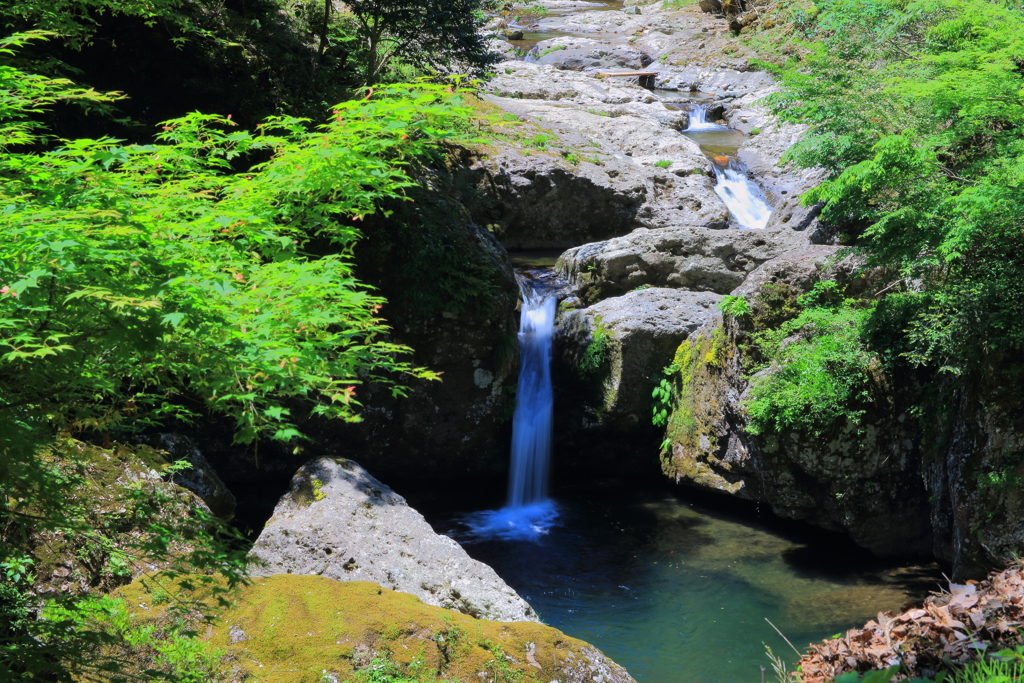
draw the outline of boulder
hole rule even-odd
[[[561,317],[556,333],[556,349],[562,363],[583,370],[578,373],[587,376],[587,355],[599,362],[598,367],[589,367],[591,384],[599,384],[595,405],[602,426],[622,431],[649,425],[653,388],[657,385],[663,369],[672,362],[673,353],[680,343],[715,313],[720,296],[709,292],[692,292],[673,289],[647,288],[604,300],[585,309],[567,311]]]
[[[624,70],[639,70],[651,63],[652,59],[645,53],[628,44],[616,44],[583,37],[559,37],[538,42],[529,54],[537,63],[551,65],[559,69],[580,71],[613,69]]]
[[[294,475],[287,494],[282,497],[250,553],[262,564],[255,572],[263,577],[281,573],[315,575],[343,581],[372,581],[392,590],[413,594],[426,603],[484,619],[500,621],[538,621],[535,611],[489,567],[472,559],[455,540],[435,533],[422,515],[407,505],[404,499],[352,461],[341,458],[318,458],[307,463]]]
[[[504,623],[481,620],[424,603],[413,596],[363,581],[340,582],[321,576],[277,575],[255,579],[230,593],[230,603],[210,625],[202,624],[203,637],[195,640],[206,662],[231,673],[233,680],[270,680],[280,683],[332,682],[362,680],[425,680],[499,682],[520,681],[559,681],[563,683],[636,683],[626,671],[593,646],[537,622]],[[153,627],[157,633],[181,617],[168,612],[168,602],[157,597],[152,582],[142,580],[120,589],[116,595],[124,601],[135,626]],[[154,649],[124,646],[121,659],[130,674],[164,666]],[[193,587],[206,585],[190,576]],[[195,600],[208,596],[192,593]]]
[[[494,231],[508,248],[564,248],[628,233],[634,228],[685,225],[726,226],[730,213],[714,191],[710,163],[696,144],[676,130],[686,121],[685,113],[669,110],[660,103],[628,102],[583,110],[535,100],[489,97],[490,101],[522,120],[519,144],[495,142],[482,149],[473,168],[481,174],[476,181],[478,187],[495,199],[495,210],[478,221],[501,228]],[[544,139],[544,144],[531,147],[532,140]]]
[[[640,286],[671,287],[727,294],[740,285],[754,269],[767,261],[806,244],[806,238],[788,231],[770,230],[714,230],[700,227],[687,226],[657,230],[639,229],[627,235],[602,242],[587,244],[566,251],[560,258],[556,267],[575,285],[580,299],[587,303],[622,294]]]
[[[236,506],[236,499],[201,452],[188,437],[180,434],[163,434],[158,437],[159,446],[167,451],[172,461],[183,460],[189,463],[191,467],[174,475],[172,481],[176,484],[190,491],[202,499],[213,513],[228,522],[233,518]]]
[[[921,434],[909,398],[911,386],[896,386],[880,375],[875,383],[873,399],[859,423],[842,420],[826,436],[814,437],[794,432],[756,437],[747,432],[743,403],[750,386],[750,334],[774,327],[797,314],[796,297],[824,278],[837,280],[851,295],[867,287],[854,266],[830,263],[838,255],[835,247],[809,246],[760,265],[733,294],[746,296],[752,314],[727,320],[716,313],[678,349],[675,356],[680,375],[674,379],[681,388],[667,425],[668,448],[662,452],[663,471],[675,481],[768,504],[776,514],[849,534],[854,541],[882,557],[921,554],[931,549],[932,539],[928,516],[929,502],[919,471]]]

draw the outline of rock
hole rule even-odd
[[[671,363],[673,354],[678,345],[715,313],[719,295],[707,292],[692,292],[672,289],[648,288],[604,300],[585,309],[567,311],[561,317],[554,342],[564,364],[577,368],[595,340],[595,334],[607,337],[603,361],[593,378],[600,383],[599,407],[602,424],[622,431],[649,424],[651,412],[651,392],[658,382],[662,369]]]
[[[953,579],[957,581],[981,577],[992,567],[1017,563],[1024,547],[1024,457],[1024,402],[1020,390],[1024,377],[1024,370],[1018,357],[994,354],[972,371],[960,376],[940,377],[929,389],[930,400],[943,406],[932,414],[925,424],[922,450],[930,455],[922,464],[922,474],[932,503],[931,520],[935,538],[934,555],[951,565]]]
[[[577,294],[584,302],[591,303],[607,297],[622,294],[643,285],[658,287],[673,287],[726,294],[742,284],[750,272],[765,262],[806,244],[806,238],[788,231],[713,230],[705,228],[687,226],[654,230],[639,229],[627,235],[602,242],[588,244],[566,251],[560,258],[556,267],[576,286]]]
[[[570,37],[566,36],[541,41],[531,50],[530,55],[540,64],[549,64],[559,69],[577,71],[615,69],[640,70],[652,62],[651,58],[645,53],[629,45],[618,45],[583,37]]]
[[[776,514],[849,534],[854,541],[880,556],[900,556],[924,553],[932,547],[927,498],[920,476],[920,432],[905,391],[880,379],[875,388],[878,394],[858,424],[842,420],[826,437],[818,438],[790,432],[775,436],[755,437],[747,432],[743,404],[749,385],[749,355],[742,350],[754,332],[774,327],[796,314],[795,298],[825,277],[850,286],[850,294],[866,288],[851,264],[829,265],[838,252],[834,247],[809,246],[760,265],[733,294],[745,295],[753,313],[747,316],[725,320],[718,314],[710,319],[675,352],[683,376],[678,380],[687,387],[672,410],[667,433],[672,446],[662,454],[663,471],[676,481],[768,504]]]
[[[703,225],[722,228],[728,223],[728,210],[714,191],[709,162],[694,143],[673,128],[685,118],[660,104],[634,102],[605,107],[606,116],[550,103],[491,97],[491,101],[534,127],[519,132],[528,144],[493,143],[482,150],[474,167],[480,174],[475,184],[497,201],[494,212],[476,219],[489,225],[501,224],[495,232],[508,248],[565,248],[626,233],[639,226],[660,227],[676,225]],[[545,138],[544,148],[528,149],[530,139]],[[657,165],[662,161],[671,162],[666,170]]]
[[[486,91],[498,97],[520,100],[543,100],[547,102],[564,102],[587,107],[635,102],[656,103],[657,99],[651,92],[625,79],[598,79],[591,75],[569,70],[555,68],[550,65],[513,61],[507,61],[495,66],[495,76],[486,84]]]
[[[217,664],[241,680],[267,680],[267,672],[274,672],[272,680],[287,683],[311,681],[352,681],[364,677],[379,679],[384,675],[367,670],[375,660],[387,659],[401,673],[392,680],[421,680],[424,673],[447,681],[559,681],[563,683],[635,683],[626,670],[603,655],[598,649],[541,623],[483,621],[421,602],[416,597],[363,581],[338,582],[323,576],[276,575],[256,579],[231,594],[231,603],[205,631],[205,636],[198,640]],[[142,580],[117,591],[142,625],[165,626],[170,619],[165,602],[158,601]],[[137,649],[123,653],[122,661],[137,663],[141,669],[154,667],[147,653]]]
[[[628,15],[624,13],[599,10],[593,10],[562,16],[548,17],[540,20],[537,27],[541,31],[558,31],[568,33],[588,33],[621,34],[632,33],[643,27],[643,18],[635,15]]]
[[[158,437],[159,445],[169,453],[172,461],[183,460],[190,464],[191,468],[175,474],[172,481],[176,484],[196,494],[210,509],[214,514],[228,522],[234,517],[236,505],[235,497],[222,481],[214,469],[189,438],[180,434],[163,434]]]
[[[522,30],[517,28],[508,28],[502,31],[503,36],[508,40],[522,40],[524,34]]]
[[[495,37],[487,41],[487,47],[489,52],[497,54],[504,60],[514,60],[516,56],[515,47],[506,40],[502,38]]]
[[[198,525],[197,511],[201,510],[209,516],[210,510],[196,494],[164,478],[172,460],[163,451],[144,444],[103,447],[71,439],[61,439],[46,449],[42,456],[48,465],[81,484],[67,490],[67,504],[77,519],[73,528],[65,529],[46,523],[36,528],[26,527],[31,537],[26,546],[32,549],[33,593],[37,595],[101,595],[142,575],[170,568],[175,560],[195,549],[186,540],[190,525]],[[78,524],[90,526],[96,535],[81,534]],[[151,548],[167,543],[166,553],[156,554]],[[160,529],[180,531],[163,534]]]
[[[407,505],[404,499],[352,461],[341,458],[317,458],[300,468],[251,551],[253,557],[265,564],[256,571],[263,577],[281,573],[323,576],[341,581],[372,581],[393,590],[412,594],[431,605],[452,609],[477,618],[504,621],[538,621],[534,610],[489,567],[470,558],[455,540],[435,533],[422,515]]]
[[[628,6],[623,9],[623,12],[628,15],[639,15],[643,14],[641,7],[635,5],[631,5],[633,6]]]
[[[699,0],[699,6],[702,12],[718,14],[722,12],[722,5],[720,0]]]

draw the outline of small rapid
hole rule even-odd
[[[765,200],[759,188],[751,182],[743,171],[730,166],[723,168],[715,167],[717,181],[714,190],[723,201],[740,227],[751,229],[763,229],[767,226],[772,210]]]
[[[762,229],[766,227],[772,210],[760,188],[749,179],[744,169],[733,157],[743,138],[743,134],[708,120],[708,110],[699,104],[688,105],[689,125],[682,133],[693,139],[712,160],[716,177],[715,192],[725,203],[735,221],[742,229]]]
[[[557,507],[548,497],[548,478],[553,416],[553,392],[550,367],[557,298],[551,289],[525,277],[520,277],[520,287],[523,298],[519,332],[520,370],[513,421],[512,453],[507,505],[503,509],[473,513],[463,519],[471,537],[479,539],[491,538],[536,540],[548,531],[557,517]]]

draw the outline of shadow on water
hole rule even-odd
[[[796,657],[765,619],[770,619],[798,647],[859,625],[883,610],[896,610],[934,590],[940,572],[934,563],[879,561],[840,536],[779,519],[742,501],[690,492],[659,480],[594,480],[556,487],[553,497],[561,511],[558,523],[534,542],[476,541],[468,537],[459,520],[462,513],[438,499],[423,509],[437,529],[463,541],[471,556],[490,565],[537,610],[544,622],[594,644],[643,683],[675,683],[681,681],[758,681],[761,665],[768,666],[764,645],[792,661]]]

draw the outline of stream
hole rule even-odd
[[[935,563],[878,561],[843,537],[777,518],[751,503],[680,488],[663,479],[584,479],[556,482],[550,494],[547,487],[550,443],[559,416],[552,414],[549,355],[557,290],[551,288],[554,251],[512,254],[524,297],[520,323],[521,375],[514,427],[508,497],[502,509],[482,509],[488,504],[469,495],[416,503],[438,531],[458,539],[473,557],[489,565],[535,609],[545,623],[597,646],[641,683],[711,683],[728,681],[756,683],[770,665],[765,646],[791,664],[798,656],[779,632],[798,648],[863,624],[882,610],[897,611],[933,590],[942,578]]]
[[[675,486],[663,478],[608,479],[592,473],[557,474],[548,491],[548,462],[560,457],[549,449],[560,418],[552,409],[550,353],[557,294],[548,288],[554,253],[512,254],[523,294],[519,339],[521,364],[513,431],[508,497],[498,501],[498,491],[480,491],[416,503],[437,530],[458,539],[473,557],[489,565],[534,607],[544,622],[598,647],[641,683],[762,682],[772,674],[766,647],[790,664],[799,657],[795,650],[858,626],[885,610],[896,611],[922,598],[942,580],[936,564],[877,560],[842,536],[776,517],[752,503]],[[728,208],[735,228],[765,229],[772,211],[766,197],[739,162],[736,153],[748,137],[711,120],[708,98],[700,93],[659,92],[658,97],[669,107],[688,110],[690,123],[681,133],[696,142],[712,163],[716,178],[715,191]],[[516,44],[528,49],[539,40],[565,34],[528,32]]]

